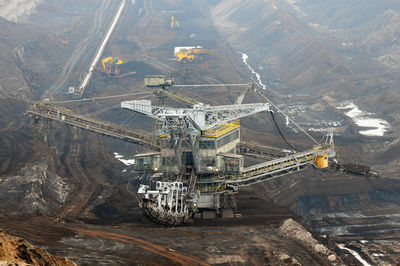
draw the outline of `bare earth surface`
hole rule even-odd
[[[0,19],[0,43],[0,227],[7,233],[21,237],[55,255],[67,258],[80,265],[172,264],[297,265],[356,265],[360,263],[348,251],[338,248],[337,243],[356,251],[370,264],[393,265],[400,263],[399,240],[400,168],[399,161],[398,70],[396,66],[396,42],[387,42],[398,22],[398,7],[393,3],[391,11],[370,7],[377,14],[371,21],[380,24],[361,42],[350,38],[357,38],[370,27],[367,21],[359,19],[356,25],[339,25],[335,17],[359,18],[333,12],[306,19],[301,13],[318,14],[307,1],[297,5],[291,1],[191,1],[183,3],[174,1],[129,1],[102,57],[117,56],[127,63],[121,67],[121,73],[136,71],[135,75],[113,80],[97,71],[83,96],[88,98],[146,91],[142,77],[151,74],[164,74],[172,76],[177,84],[244,83],[255,77],[244,62],[242,53],[248,54],[248,64],[260,74],[260,79],[266,86],[265,94],[316,138],[321,138],[324,130],[335,128],[339,160],[371,165],[380,174],[380,178],[369,178],[328,171],[309,170],[242,190],[238,195],[238,211],[240,218],[208,220],[196,220],[192,225],[176,228],[162,227],[146,220],[139,210],[135,192],[142,178],[114,157],[114,151],[128,158],[148,149],[57,123],[29,118],[23,114],[34,101],[49,97],[55,101],[71,99],[66,93],[69,87],[78,85],[120,1],[75,0],[71,1],[24,1],[0,2],[0,6],[26,3],[24,13],[17,20],[29,23],[12,23],[13,18]],[[118,108],[119,101],[129,98],[118,98],[105,101],[77,102],[63,105],[76,112],[121,125],[151,132],[152,121]],[[278,135],[270,117],[260,116],[242,119],[242,138],[245,142],[288,148]],[[360,127],[337,105],[349,99],[369,116],[387,121],[391,126],[382,137],[362,135]],[[209,104],[232,104],[243,89],[219,87],[176,89],[182,94]],[[202,62],[194,64],[180,64],[173,60],[173,46],[200,45],[211,49],[212,53]],[[312,143],[285,123],[285,116],[279,116],[279,123],[292,144],[301,150],[311,147]],[[256,93],[249,93],[244,102],[261,102],[265,100]],[[170,29],[169,25],[172,14],[181,23],[179,29]],[[19,264],[6,253],[0,259]],[[168,98],[167,105],[182,106]],[[359,35],[348,34],[356,30]],[[23,242],[28,249],[36,250]]]

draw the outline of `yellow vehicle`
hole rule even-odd
[[[174,29],[179,28],[180,24],[178,20],[177,22],[174,16],[171,16],[170,27],[172,29]]]
[[[114,61],[115,60],[111,57],[109,57],[102,59],[102,61],[103,69],[106,70],[106,64],[108,63],[112,64]]]
[[[124,63],[123,61],[115,57],[114,59],[114,63],[117,65],[120,65]]]
[[[111,66],[112,64],[119,65],[123,64],[124,62],[116,57],[112,58],[114,57],[109,57],[102,59],[102,62],[103,70],[107,71],[107,66]]]
[[[179,51],[175,53],[175,58],[176,58],[178,62],[182,62],[184,63],[189,62],[193,62],[195,58],[195,55],[189,49],[185,49],[180,51]]]
[[[208,54],[211,52],[207,49],[203,48],[182,48],[174,53],[174,55],[178,62],[182,62],[184,63],[188,62],[192,62],[196,59],[202,58],[203,55]]]
[[[131,72],[125,73],[120,75],[120,70],[119,66],[125,63],[123,61],[116,57],[108,57],[103,59],[102,60],[102,65],[103,69],[102,69],[98,67],[94,66],[94,69],[98,70],[98,71],[106,74],[110,77],[114,77],[118,78],[126,76],[135,74],[137,72]]]

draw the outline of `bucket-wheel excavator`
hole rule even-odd
[[[64,122],[72,125],[115,137],[154,147],[154,152],[135,155],[134,172],[149,176],[150,182],[140,185],[138,193],[141,197],[140,206],[145,216],[158,223],[166,225],[180,225],[191,222],[195,217],[211,218],[219,216],[226,217],[235,217],[236,201],[235,195],[241,187],[253,185],[274,178],[303,170],[307,167],[327,168],[329,159],[335,157],[333,138],[332,134],[328,134],[323,142],[317,144],[308,150],[284,155],[268,161],[248,167],[244,167],[244,155],[239,153],[247,148],[240,141],[240,119],[261,112],[273,112],[273,106],[269,103],[259,103],[212,106],[188,101],[192,106],[185,108],[175,108],[162,105],[153,105],[150,100],[121,101],[121,107],[149,117],[157,121],[155,131],[157,138],[156,144],[144,134],[75,114],[71,111],[47,102],[37,103],[28,113]],[[159,87],[174,84],[162,76],[154,77],[149,76],[146,82],[148,86]]]
[[[138,191],[142,198],[141,208],[146,216],[158,223],[169,225],[178,225],[189,222],[197,212],[204,217],[224,216],[233,218],[235,210],[235,201],[234,196],[240,187],[252,185],[273,178],[302,170],[308,166],[315,166],[319,168],[328,168],[328,158],[333,158],[335,154],[332,135],[328,135],[325,141],[308,150],[248,167],[244,167],[244,156],[237,153],[237,146],[240,142],[240,118],[263,112],[268,112],[272,111],[270,103],[236,104],[232,105],[212,106],[201,104],[196,104],[189,108],[175,108],[163,106],[153,106],[150,100],[121,101],[121,107],[140,113],[158,121],[159,126],[156,132],[160,145],[160,151],[156,152],[136,155],[134,169],[137,173],[150,174],[155,187],[147,184],[142,184]],[[167,82],[162,81],[162,87]]]

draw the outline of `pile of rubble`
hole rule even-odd
[[[328,259],[330,262],[342,264],[343,263],[340,258],[336,253],[332,251],[322,244],[312,236],[312,234],[308,231],[301,225],[292,219],[288,219],[280,226],[279,231],[280,235],[291,239],[310,249]]]
[[[0,231],[0,265],[44,265],[67,266],[76,266],[75,263],[67,259],[56,256],[51,255],[45,251],[39,248],[33,246],[21,238],[16,237],[5,234],[1,229]]]

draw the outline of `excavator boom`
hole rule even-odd
[[[103,70],[107,71],[106,70],[106,64],[109,62],[113,63],[114,61],[115,60],[111,57],[108,57],[103,59],[102,58],[102,62]]]

